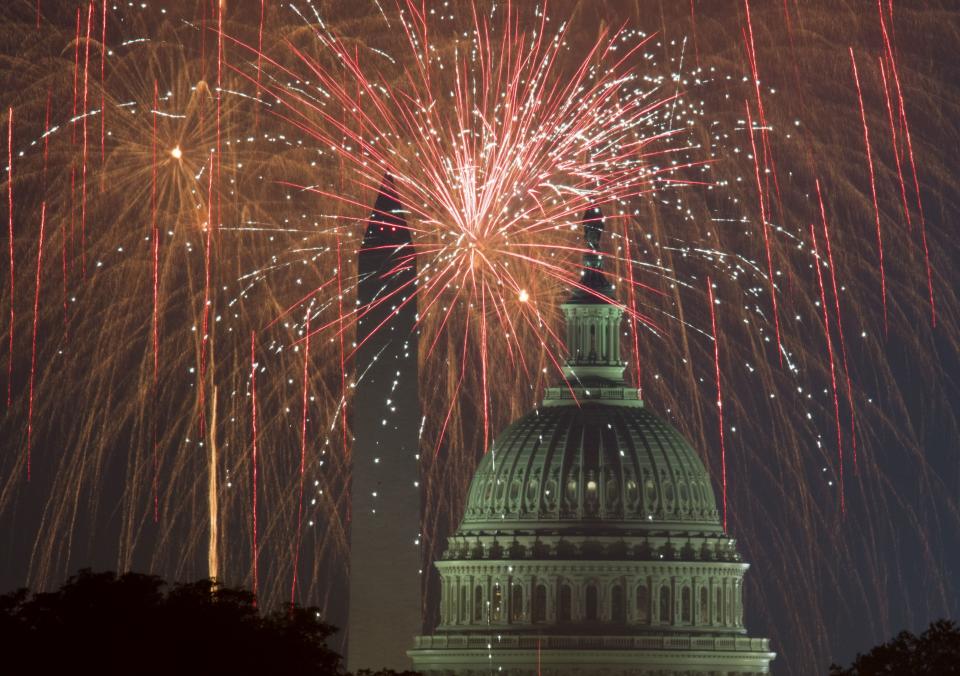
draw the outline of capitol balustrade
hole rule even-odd
[[[635,389],[627,391],[623,388],[609,387],[598,387],[591,388],[580,386],[571,386],[569,387],[557,387],[547,388],[547,395],[548,399],[570,400],[600,399],[619,400],[628,400],[637,398]]]
[[[739,651],[752,651],[765,652],[769,650],[769,640],[764,638],[709,636],[673,636],[669,635],[651,636],[543,636],[529,635],[525,636],[460,634],[442,634],[431,636],[417,636],[415,642],[415,649],[509,650],[513,649],[528,650],[533,649],[550,650],[672,650]]]

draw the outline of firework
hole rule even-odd
[[[148,569],[178,580],[208,574],[256,588],[265,607],[295,599],[323,606],[336,621],[347,546],[351,390],[369,365],[355,360],[356,322],[370,309],[356,306],[356,255],[376,189],[389,172],[406,211],[418,265],[412,288],[380,304],[415,303],[419,315],[424,569],[456,523],[476,462],[505,423],[534,407],[564,358],[557,305],[583,272],[576,230],[587,207],[601,206],[612,234],[605,256],[626,314],[632,384],[698,446],[725,492],[727,523],[755,564],[751,605],[793,674],[821,670],[840,644],[883,636],[925,613],[950,613],[947,555],[960,519],[943,460],[927,450],[958,436],[949,380],[957,343],[956,244],[949,231],[957,193],[943,149],[956,146],[956,131],[937,110],[957,111],[957,94],[945,54],[951,30],[939,2],[857,15],[827,2],[687,4],[677,8],[615,2],[497,3],[268,3],[167,3],[114,9],[105,3],[8,3],[0,13],[9,28],[6,56],[8,288],[3,290],[8,370],[0,508],[19,582],[49,586],[80,565]],[[920,566],[922,583],[902,571]]]

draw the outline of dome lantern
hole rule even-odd
[[[563,383],[547,389],[543,406],[562,405],[571,401],[614,401],[635,406],[642,405],[636,390],[627,386],[624,380],[625,362],[621,359],[620,338],[624,307],[616,302],[614,295],[615,288],[604,273],[601,243],[604,226],[603,214],[598,207],[592,207],[585,212],[582,223],[584,244],[580,279],[567,299],[560,307],[565,317],[567,357],[562,369]]]

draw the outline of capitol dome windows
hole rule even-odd
[[[557,614],[557,623],[569,623],[572,619],[572,591],[570,585],[565,583],[560,585],[558,593]]]
[[[546,621],[547,607],[547,590],[544,584],[539,584],[534,588],[532,604],[532,621],[535,623]]]
[[[479,622],[483,620],[483,587],[480,585],[476,585],[474,592],[474,614],[473,612],[475,622]]]
[[[562,561],[579,558],[590,566],[572,572],[567,565],[552,569],[513,560],[500,575],[485,561],[482,570],[461,569],[445,581],[441,607],[441,624],[446,626],[467,625],[597,624],[738,629],[743,627],[742,578],[719,571],[708,577],[700,577],[694,568],[669,570],[677,565],[653,558],[633,574],[608,569],[604,559],[583,544],[579,550],[569,541],[558,540],[552,554]],[[534,545],[527,543],[525,551],[535,551]]]
[[[665,584],[660,587],[659,594],[659,609],[658,620],[660,624],[672,624],[672,597],[670,587]]]
[[[503,617],[503,597],[501,587],[499,583],[495,583],[492,590],[491,613],[491,617],[492,621],[497,622],[501,621]]]
[[[688,624],[692,622],[692,596],[690,586],[683,586],[681,593],[681,622]]]
[[[636,617],[638,622],[646,624],[650,622],[650,597],[649,588],[644,584],[637,586],[636,595]]]
[[[514,584],[512,588],[511,597],[511,621],[515,622],[522,621],[524,614],[524,591],[522,586],[518,584]]]
[[[543,509],[547,512],[553,512],[557,506],[557,482],[554,478],[549,478],[544,485],[543,502]]]
[[[651,478],[647,478],[644,483],[646,500],[652,511],[652,510],[656,509],[658,502],[658,498],[656,486],[654,480]]]
[[[611,589],[611,621],[615,623],[622,624],[626,623],[626,611],[623,586],[616,584]]]
[[[619,498],[619,484],[617,479],[613,475],[608,469],[606,481],[604,483],[604,498],[605,508],[608,513],[615,513],[619,511],[621,506]]]
[[[590,621],[598,621],[598,591],[595,584],[587,584],[585,592],[585,620]]]
[[[539,483],[536,478],[532,478],[528,481],[527,488],[527,496],[526,494],[528,510],[532,511],[536,509],[538,505],[539,489]]]

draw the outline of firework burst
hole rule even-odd
[[[789,671],[821,670],[840,640],[882,636],[925,613],[949,613],[951,588],[944,562],[959,520],[948,468],[934,452],[957,438],[954,373],[957,340],[956,243],[947,229],[957,205],[953,169],[941,150],[957,145],[957,95],[955,66],[936,45],[956,41],[943,2],[903,9],[889,1],[860,14],[822,2],[657,5],[643,2],[474,3],[358,2],[326,9],[318,4],[170,2],[132,7],[23,1],[5,4],[4,77],[9,245],[2,277],[7,408],[0,505],[18,582],[51,586],[79,564],[155,570],[179,579],[210,573],[256,587],[266,606],[294,598],[339,611],[338,585],[346,574],[351,390],[368,366],[353,359],[358,319],[356,258],[375,193],[387,173],[405,209],[419,271],[411,288],[380,303],[415,303],[420,317],[424,562],[436,559],[459,515],[475,463],[502,425],[535,406],[563,356],[556,305],[580,280],[582,254],[575,232],[587,208],[601,207],[612,235],[606,261],[626,311],[631,381],[700,448],[717,481],[728,486],[729,525],[758,569],[747,593]],[[920,561],[922,582],[906,573]]]

